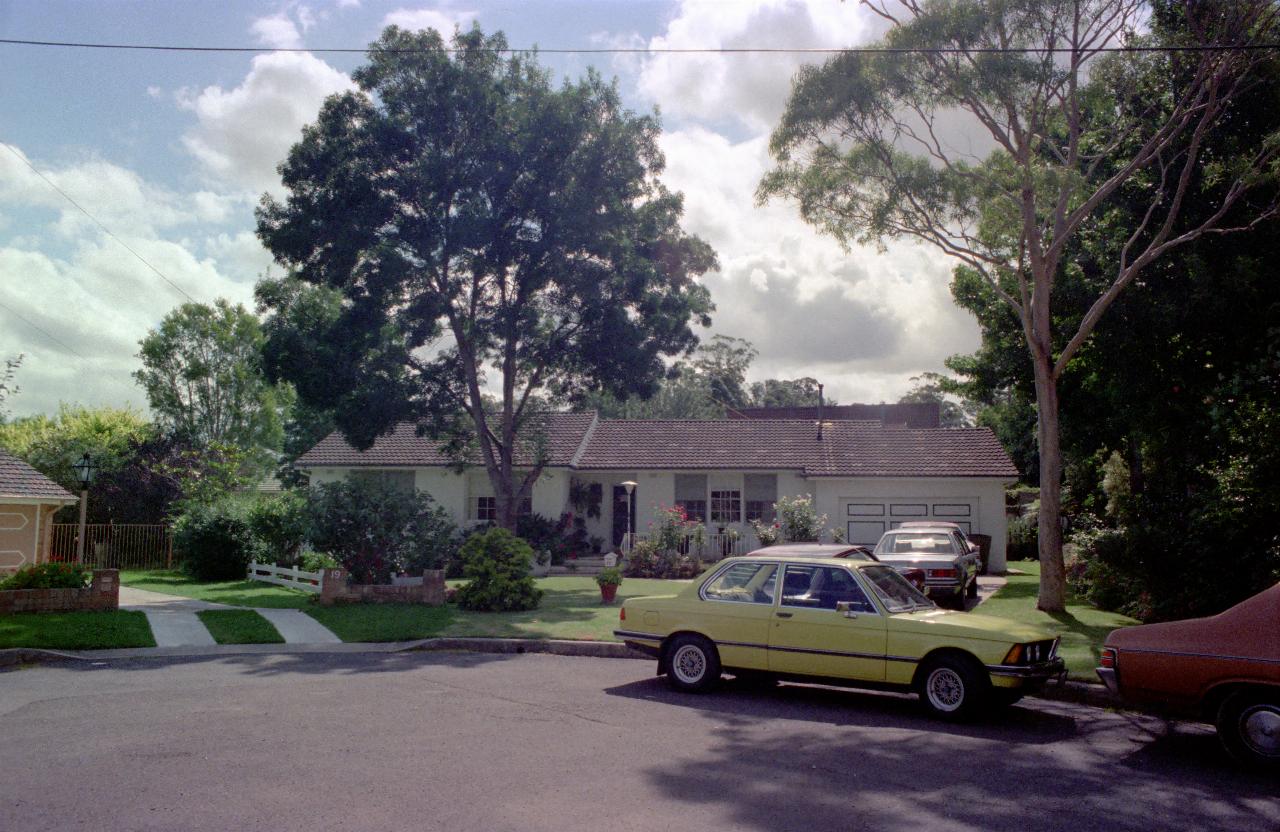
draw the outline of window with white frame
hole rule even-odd
[[[481,496],[476,498],[476,506],[475,519],[481,521],[496,522],[498,518],[497,511],[496,497],[490,496]],[[531,496],[525,496],[520,503],[519,515],[529,515],[533,513]]]
[[[741,492],[736,490],[720,490],[711,492],[710,504],[711,508],[710,517],[712,523],[737,523],[741,521]]]

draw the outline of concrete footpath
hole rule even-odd
[[[159,648],[217,646],[215,641],[196,613],[209,610],[250,610],[256,612],[272,624],[288,644],[340,644],[341,640],[317,621],[299,610],[232,606],[122,586],[120,590],[120,609],[144,612]]]

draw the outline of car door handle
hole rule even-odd
[[[777,617],[782,618],[791,618],[794,614],[790,612],[784,612],[778,611],[780,612],[776,612]]]

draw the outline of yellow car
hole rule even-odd
[[[930,712],[947,720],[970,717],[990,706],[1009,705],[1064,671],[1056,637],[1040,628],[976,614],[940,610],[890,566],[868,561],[833,560],[830,556],[800,557],[759,555],[728,558],[715,565],[678,595],[628,599],[620,612],[621,624],[614,634],[628,645],[658,658],[658,669],[678,691],[703,692],[713,688],[723,673],[848,686],[916,692]]]

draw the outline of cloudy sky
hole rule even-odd
[[[262,192],[280,189],[276,166],[327,95],[346,88],[361,55],[304,52],[208,53],[46,49],[0,44],[0,286],[0,358],[26,353],[12,410],[18,415],[55,411],[60,402],[146,406],[133,380],[138,340],[187,295],[204,303],[222,296],[251,306],[253,284],[273,264],[254,236],[253,209]],[[582,54],[543,58],[558,75],[579,76],[589,65],[617,78],[624,98],[635,110],[661,109],[668,184],[686,195],[686,228],[710,241],[720,256],[721,271],[706,278],[718,308],[713,331],[750,339],[760,351],[753,377],[816,376],[840,402],[892,400],[910,387],[910,376],[941,368],[945,356],[977,347],[977,325],[952,304],[947,288],[950,263],[932,251],[906,245],[847,252],[805,227],[790,204],[754,208],[753,192],[768,164],[767,141],[803,56]],[[463,0],[447,3],[350,1],[190,3],[0,0],[0,37],[14,39],[307,49],[366,46],[386,24],[451,31],[456,24],[504,30],[513,46],[553,48],[841,47],[874,40],[876,23],[851,0],[738,0],[667,2],[640,0]]]

